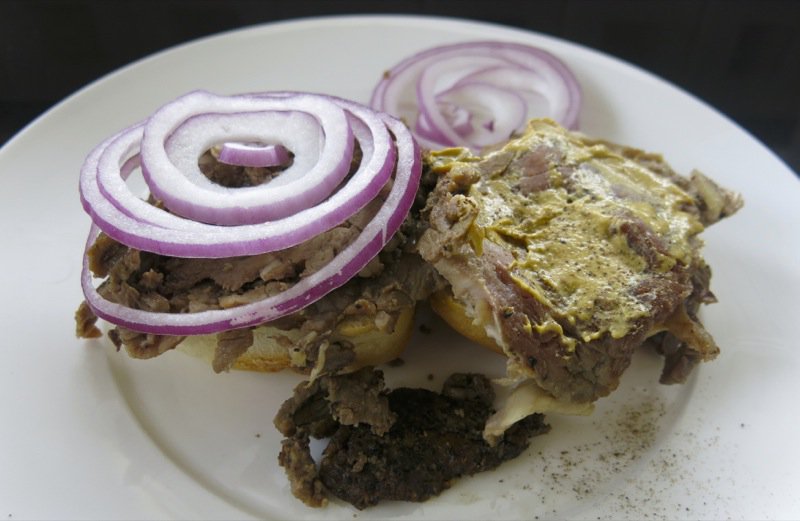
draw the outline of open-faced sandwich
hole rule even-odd
[[[698,319],[699,305],[715,301],[699,235],[707,226],[739,210],[742,200],[698,172],[678,176],[660,156],[585,136],[575,130],[580,96],[574,77],[558,60],[542,50],[503,42],[475,42],[424,51],[386,72],[373,97],[372,107],[320,94],[277,92],[220,96],[197,90],[165,105],[146,120],[110,137],[89,154],[81,173],[81,200],[93,223],[85,250],[82,283],[85,299],[75,315],[80,337],[99,337],[98,317],[110,323],[109,338],[134,358],[151,358],[176,348],[208,360],[215,371],[293,369],[306,376],[275,416],[275,425],[285,438],[279,458],[295,495],[311,506],[323,506],[331,494],[363,509],[385,499],[421,501],[441,492],[460,476],[491,469],[524,452],[532,436],[548,431],[543,413],[588,414],[597,400],[615,391],[636,350],[649,345],[665,356],[662,383],[683,382],[696,363],[714,359],[720,350]],[[460,334],[507,358],[507,375],[495,383],[478,374],[452,374],[439,393],[418,389],[386,389],[379,365],[398,358],[412,334],[416,304],[425,301]],[[529,84],[560,95],[550,101],[552,119],[530,117],[542,92],[508,90]],[[331,439],[319,463],[311,457],[312,437]],[[148,193],[135,194],[128,177],[140,172]],[[410,89],[421,96],[416,106],[406,94]],[[463,107],[467,101],[479,105],[474,112]],[[489,104],[502,110],[487,117]]]
[[[697,363],[715,358],[720,350],[696,317],[699,305],[715,301],[709,288],[710,270],[700,254],[703,228],[737,211],[742,200],[695,170],[688,179],[677,175],[660,156],[570,133],[550,120],[532,120],[524,134],[481,156],[461,148],[428,153],[427,167],[441,176],[424,212],[429,227],[420,238],[419,251],[450,284],[432,297],[433,308],[460,333],[508,357],[508,385],[515,389],[507,404],[487,425],[487,434],[495,434],[532,412],[590,412],[593,402],[615,390],[635,351],[646,343],[655,346],[666,358],[662,383],[682,382]]]
[[[397,121],[354,103],[318,95],[281,93],[225,97],[195,91],[165,106],[144,123],[124,131],[98,147],[88,158],[81,177],[81,196],[96,225],[87,244],[83,281],[86,300],[77,313],[78,335],[88,337],[100,335],[94,323],[99,315],[113,324],[108,336],[135,358],[151,358],[176,347],[210,359],[216,372],[236,368],[272,371],[290,367],[309,374],[338,373],[396,358],[410,336],[416,303],[436,288],[435,271],[412,250],[409,236],[417,232],[411,209],[417,193],[421,165],[419,151],[407,130]],[[151,191],[147,202],[134,197],[125,181],[126,176],[140,167]],[[250,147],[226,160],[229,144],[245,144]],[[275,146],[287,147],[292,151],[275,160]]]

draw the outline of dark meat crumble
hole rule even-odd
[[[446,490],[457,478],[496,468],[503,462],[519,456],[528,446],[531,437],[549,431],[542,415],[534,414],[513,425],[495,445],[487,444],[482,435],[484,425],[492,410],[494,392],[488,379],[478,374],[455,374],[446,379],[441,394],[423,389],[400,388],[390,391],[385,388],[381,371],[365,368],[353,374],[319,378],[311,384],[301,383],[276,416],[275,424],[286,437],[278,460],[288,474],[293,493],[310,506],[324,506],[328,494],[363,509],[385,500],[424,501]],[[310,455],[309,437],[330,438],[317,468]]]

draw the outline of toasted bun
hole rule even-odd
[[[568,415],[590,415],[594,407],[592,403],[572,403],[554,398],[532,380],[515,381],[511,379],[500,383],[501,387],[508,386],[503,397],[496,403],[498,410],[488,419],[483,436],[488,440],[496,440],[514,423],[530,414],[537,413],[547,414],[552,413]],[[502,348],[468,315],[467,308],[453,296],[452,292],[448,288],[435,293],[430,300],[432,309],[449,325],[460,334],[482,346],[500,354],[504,354]]]
[[[450,289],[446,288],[435,293],[431,296],[430,301],[431,306],[434,312],[438,314],[444,321],[460,334],[484,347],[500,354],[504,354],[502,347],[499,346],[495,340],[488,336],[483,327],[475,322],[468,314],[465,306],[454,297]]]
[[[341,322],[332,336],[331,341],[343,340],[353,344],[357,360],[348,368],[353,370],[369,365],[377,365],[395,359],[402,353],[412,334],[414,322],[414,306],[410,306],[402,310],[392,331],[386,332],[379,330],[372,321],[363,317],[353,317]],[[299,330],[280,330],[267,324],[254,329],[254,344],[233,363],[233,369],[267,372],[276,372],[292,366],[290,349],[291,345],[301,334]],[[205,360],[210,364],[213,360],[217,342],[216,335],[202,335],[187,338],[176,348],[180,351]]]

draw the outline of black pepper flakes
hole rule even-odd
[[[403,359],[398,357],[388,362],[387,365],[394,368],[403,366],[406,363]]]

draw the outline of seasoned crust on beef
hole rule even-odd
[[[309,506],[316,507],[325,507],[328,502],[324,485],[318,476],[317,468],[310,452],[310,440],[308,435],[298,435],[282,440],[278,461],[281,466],[285,468],[293,495]]]
[[[609,146],[566,131],[549,121],[533,121],[525,135],[482,157],[452,150],[429,153],[427,164],[440,178],[423,213],[428,226],[419,241],[419,251],[451,285],[451,292],[470,318],[451,321],[456,324],[472,321],[481,326],[509,357],[509,374],[514,380],[530,378],[557,399],[573,403],[589,403],[614,391],[635,350],[651,337],[667,357],[663,382],[682,381],[697,361],[714,359],[719,349],[697,320],[697,305],[714,300],[708,288],[709,272],[699,253],[702,243],[697,236],[703,227],[739,209],[742,198],[719,187],[697,171],[688,179],[678,176],[660,157],[619,146]]]

